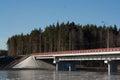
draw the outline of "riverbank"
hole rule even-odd
[[[2,57],[4,58],[0,58],[0,69],[5,69],[7,65],[8,66],[14,59],[14,57],[6,56]]]
[[[26,56],[18,56],[14,57],[10,56],[5,56],[2,58],[0,58],[0,70],[5,69],[13,69],[11,68],[22,60],[26,58]]]

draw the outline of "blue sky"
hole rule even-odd
[[[104,21],[106,25],[112,25],[116,24],[119,28],[120,26],[120,0],[0,0],[0,49],[7,49],[6,40],[7,42],[8,38],[16,34],[20,34],[22,33],[26,34],[31,32],[34,28],[41,28],[43,29],[48,25],[58,22],[62,22],[73,21],[77,24],[83,24],[81,25],[88,24],[92,24],[103,25],[102,21]]]

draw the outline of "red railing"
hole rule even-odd
[[[67,51],[63,51],[53,52],[49,52],[39,53],[35,53],[31,54],[34,56],[35,55],[48,55],[61,54],[71,54],[80,53],[84,53],[88,54],[86,53],[99,52],[109,52],[116,51],[120,51],[120,47],[118,48],[107,48],[95,49],[81,50],[77,50]]]

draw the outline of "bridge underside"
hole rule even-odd
[[[116,55],[89,55],[75,56],[68,56],[58,57],[59,61],[70,61],[81,60],[79,61],[84,60],[82,61],[87,60],[120,60],[120,54]]]
[[[83,69],[90,70],[95,70],[99,71],[97,70],[102,71],[106,71],[108,68],[108,70],[110,73],[114,73],[118,72],[118,66],[120,62],[120,61],[112,60],[113,61],[108,61],[107,65],[106,63],[105,65],[104,61],[98,60],[100,61],[96,61],[90,60],[92,61],[60,61],[57,63],[56,64],[56,70],[61,71],[67,71],[65,70],[70,71],[75,71],[79,69],[79,70]],[[89,64],[87,65],[82,63],[84,63],[85,62],[89,62]],[[99,63],[99,62],[102,62],[102,67]],[[93,61],[93,63],[97,62],[98,64],[92,64]]]
[[[108,65],[104,63],[104,60],[78,60],[72,61],[74,60],[69,61],[71,60],[65,61],[60,61],[55,63],[54,65],[53,61],[54,63],[54,59],[41,59],[40,62],[41,60],[44,61],[46,64],[47,62],[46,66],[48,66],[48,64],[48,63],[54,66],[56,66],[56,68],[55,67],[52,69],[56,69],[57,71],[74,71],[83,69],[92,70],[99,70],[103,71],[106,70]],[[119,60],[111,60],[113,61],[109,61],[108,63],[110,66],[110,72],[113,73],[118,71],[118,67],[117,67],[120,62]],[[88,65],[84,63],[88,63],[89,61],[89,64]],[[50,69],[50,67],[46,67],[48,68],[46,69]]]

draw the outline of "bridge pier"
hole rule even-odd
[[[58,71],[58,61],[56,64],[56,71]]]
[[[117,70],[118,65],[118,61],[114,60],[109,60],[104,62],[108,64],[108,75],[118,72],[118,68]]]

